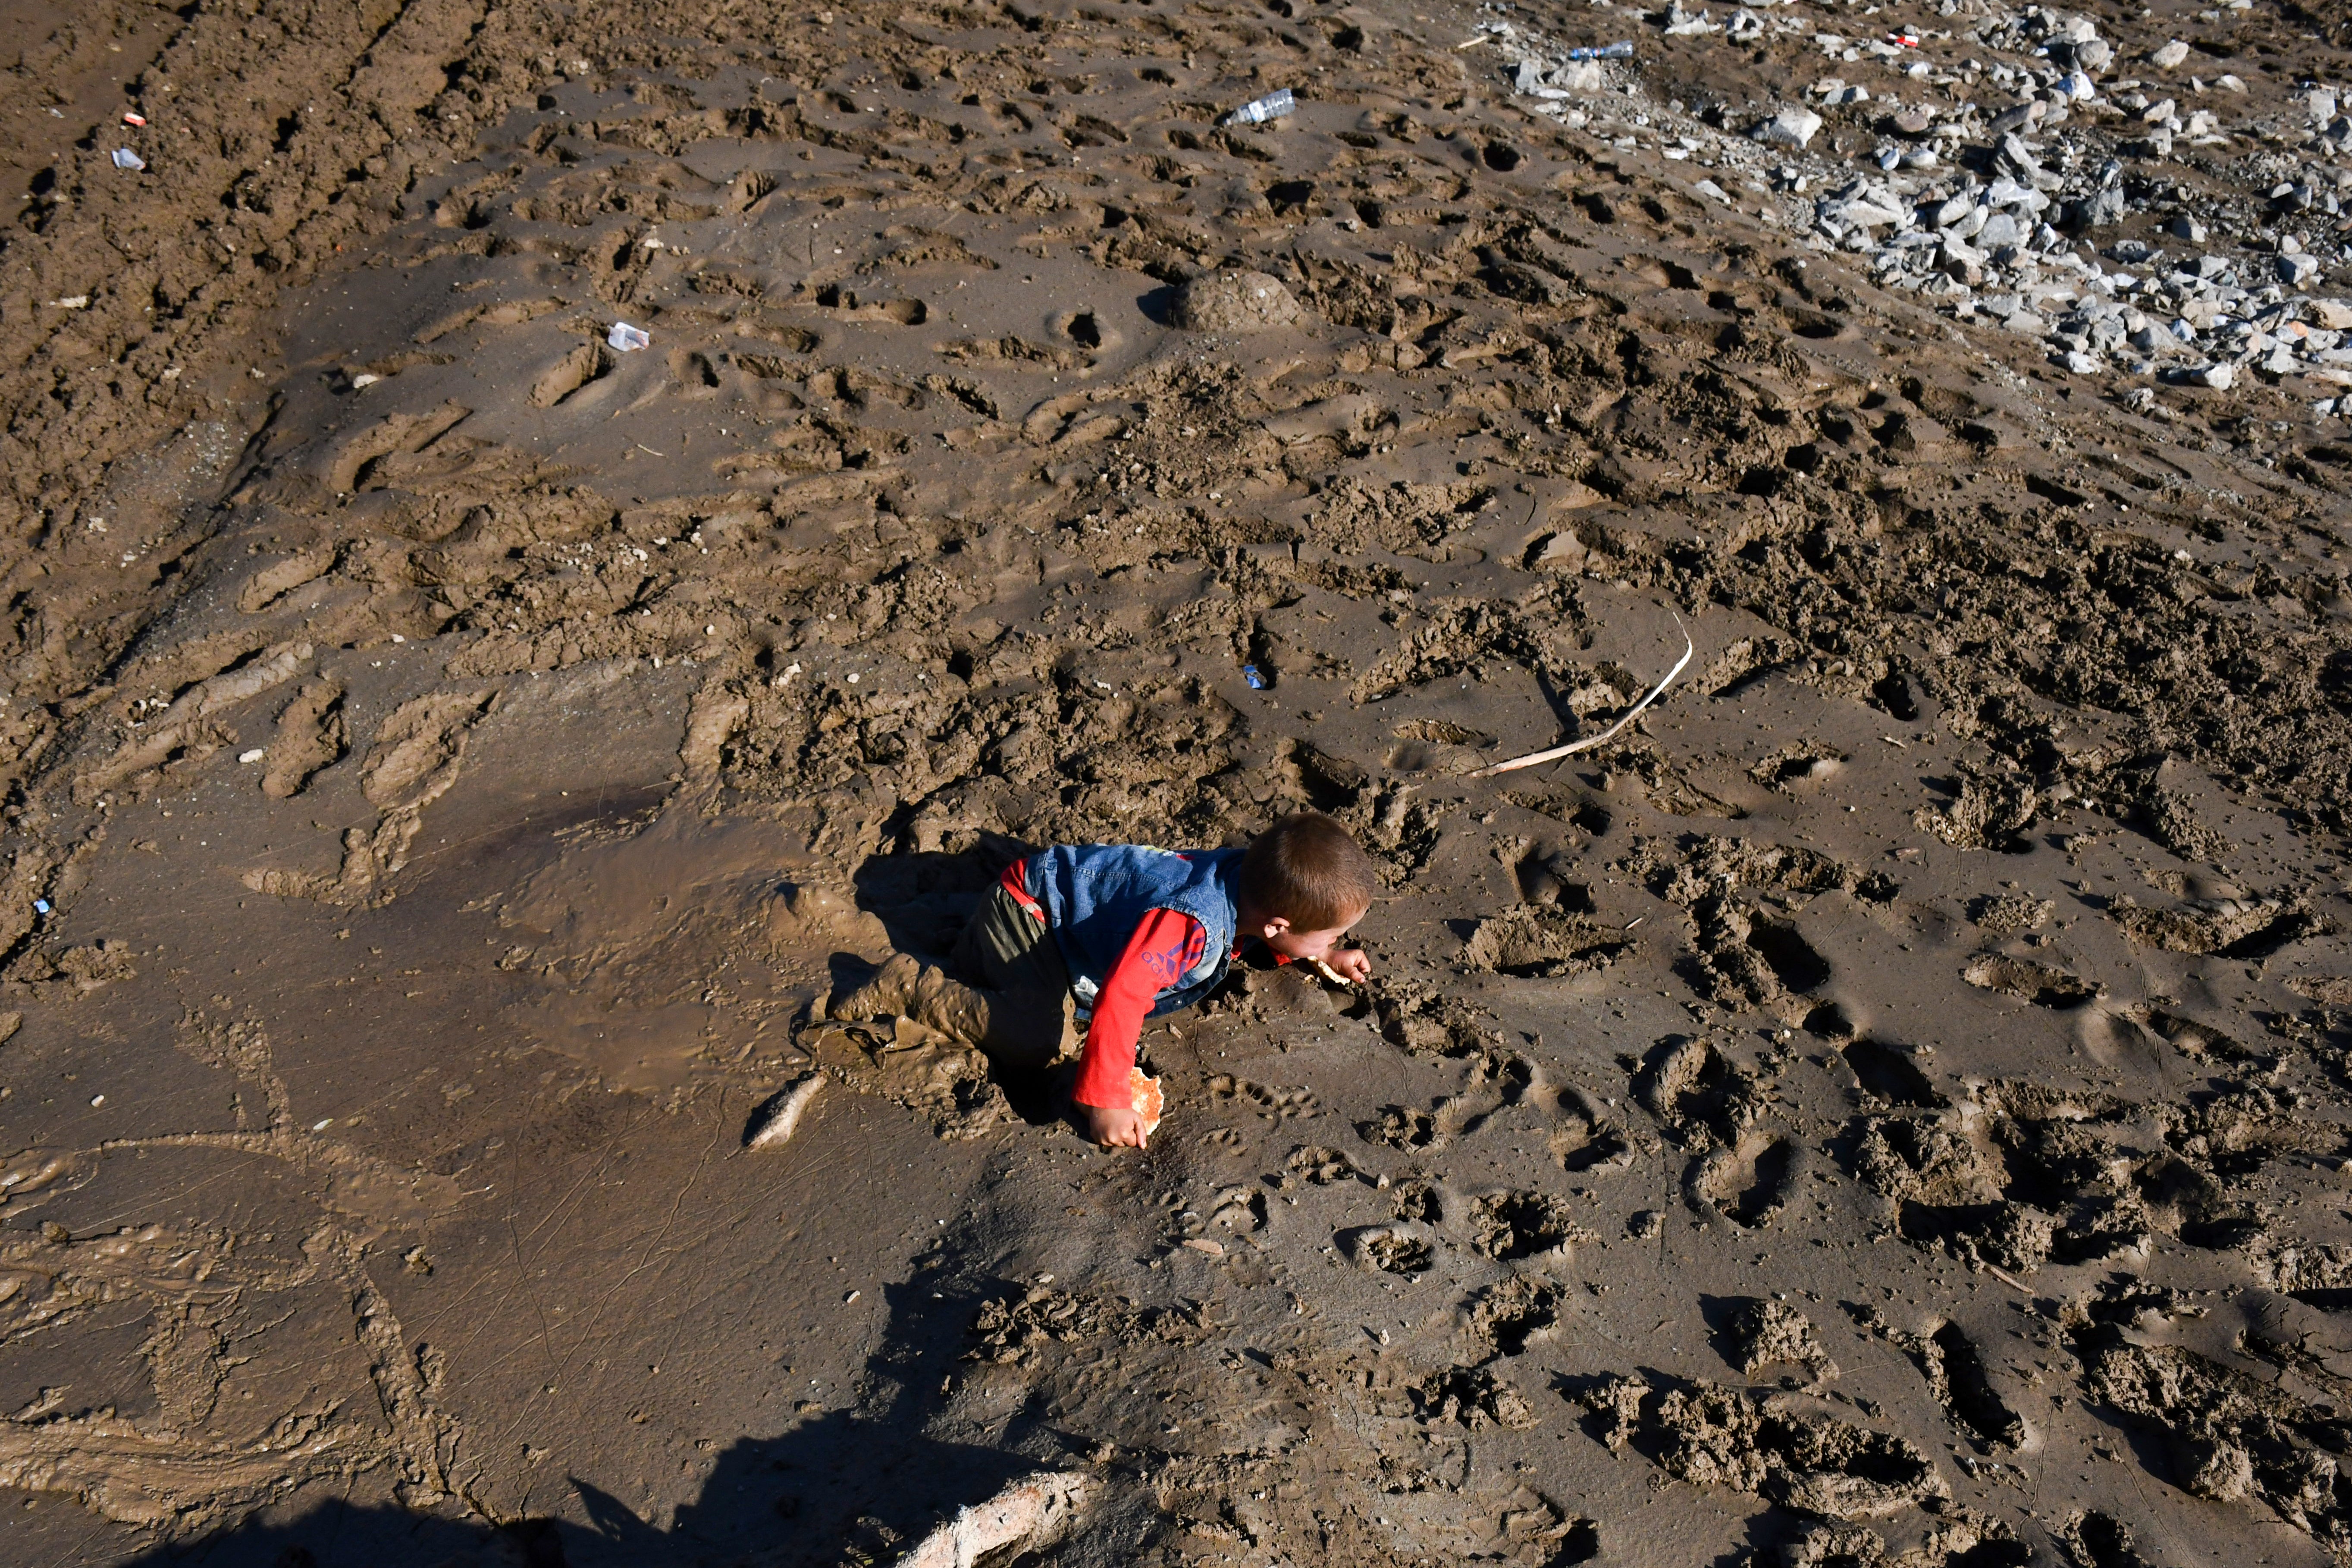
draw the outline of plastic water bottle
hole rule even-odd
[[[1226,125],[1235,125],[1262,123],[1293,113],[1295,101],[1291,89],[1284,89],[1274,93],[1251,101],[1229,112],[1222,122]]]

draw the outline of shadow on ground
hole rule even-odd
[[[867,1362],[868,1409],[826,1412],[776,1436],[740,1437],[719,1456],[698,1500],[679,1508],[667,1527],[639,1517],[623,1501],[581,1476],[567,1478],[573,1503],[554,1516],[496,1524],[384,1505],[361,1506],[332,1499],[289,1518],[227,1527],[198,1541],[159,1547],[128,1562],[142,1568],[583,1568],[624,1563],[644,1568],[750,1560],[779,1568],[835,1564],[852,1552],[869,1561],[891,1561],[957,1509],[990,1497],[1016,1475],[1065,1465],[1062,1438],[1027,1410],[1017,1412],[991,1446],[940,1441],[924,1434],[941,1384],[961,1363],[971,1323],[984,1301],[1010,1288],[998,1283],[954,1285],[932,1269],[887,1290],[893,1318],[881,1352]]]

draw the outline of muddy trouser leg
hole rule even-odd
[[[949,965],[956,979],[942,977],[934,995],[924,998],[918,1020],[970,1041],[1004,1067],[1043,1068],[1076,1047],[1069,975],[1048,926],[1000,886],[992,888],[961,935]]]

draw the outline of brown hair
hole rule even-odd
[[[1250,844],[1239,868],[1236,889],[1242,900],[1254,914],[1287,919],[1296,931],[1322,931],[1350,922],[1368,909],[1380,887],[1375,863],[1335,819],[1315,812],[1299,812],[1281,819]]]

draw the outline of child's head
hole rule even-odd
[[[1322,959],[1368,910],[1380,886],[1374,863],[1338,822],[1318,813],[1300,812],[1282,819],[1251,843],[1239,868],[1236,893],[1243,931],[1261,937],[1276,952],[1293,959]]]

